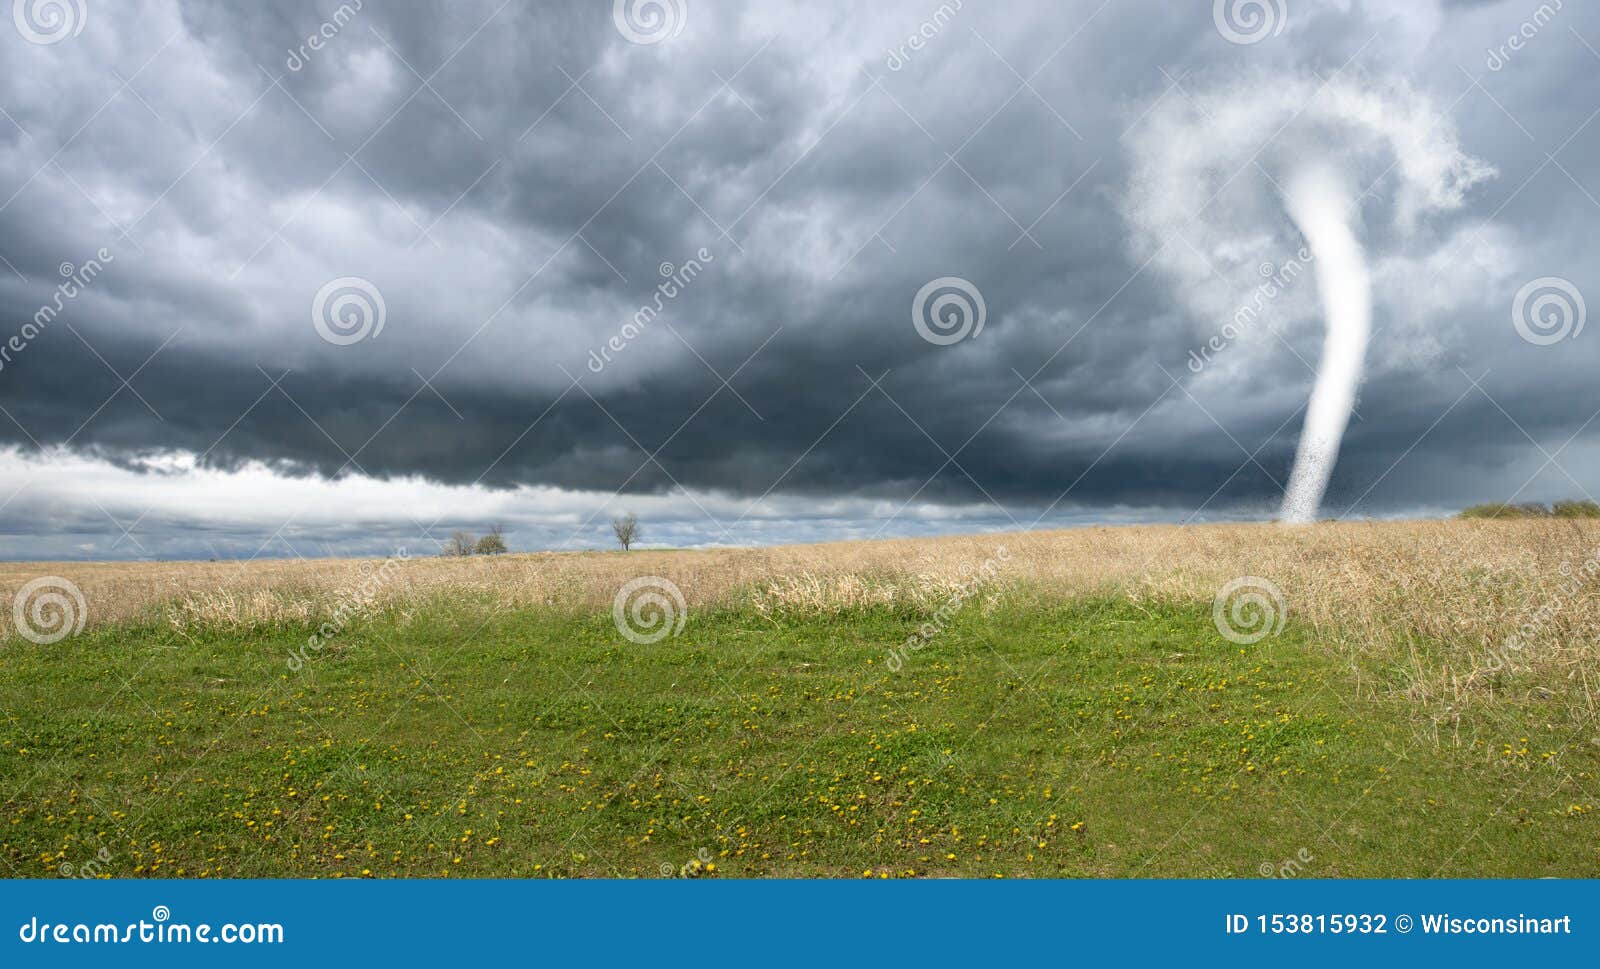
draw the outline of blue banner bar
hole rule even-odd
[[[1094,958],[1137,963],[1159,959],[1293,959],[1299,964],[1421,964],[1446,957],[1456,964],[1525,959],[1595,959],[1600,881],[1331,881],[1327,880],[1066,882],[534,881],[59,881],[0,882],[0,907],[4,920],[0,965],[246,963],[348,958],[413,965],[425,960],[508,955],[522,964],[561,960],[605,965],[650,960],[814,965],[823,962],[945,963],[974,960],[986,965],[1023,958],[1060,965]]]

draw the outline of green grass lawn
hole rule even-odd
[[[1580,693],[1512,691],[1449,722],[1397,696],[1398,671],[1352,665],[1293,622],[1278,636],[1244,649],[1220,639],[1207,606],[1141,608],[1118,600],[967,610],[896,673],[885,660],[922,619],[890,610],[776,624],[751,612],[693,613],[680,636],[644,647],[622,639],[608,616],[430,607],[353,624],[296,672],[286,662],[311,629],[265,630],[190,641],[160,627],[93,631],[48,647],[11,639],[0,646],[0,855],[7,875],[47,878],[63,870],[114,876],[660,876],[685,870],[707,876],[1259,876],[1268,870],[1307,876],[1600,876],[1595,799],[1600,733]]]

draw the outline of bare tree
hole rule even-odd
[[[475,553],[476,543],[474,536],[467,532],[458,530],[454,532],[442,547],[441,554],[448,556],[469,556]]]
[[[503,526],[497,523],[476,543],[476,553],[480,555],[492,555],[507,553],[508,549],[503,539],[504,530]]]
[[[627,551],[639,537],[640,533],[639,523],[635,515],[631,513],[612,520],[611,525],[613,531],[623,550]]]

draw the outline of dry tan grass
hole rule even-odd
[[[1600,630],[1600,564],[1600,522],[1456,521],[1324,524],[1297,529],[1265,524],[1126,527],[745,549],[512,555],[489,558],[415,557],[384,570],[382,561],[326,560],[225,563],[14,563],[0,566],[0,603],[38,575],[62,575],[82,589],[92,625],[156,618],[183,632],[199,626],[243,627],[286,621],[320,623],[354,598],[402,612],[444,598],[504,606],[608,607],[622,583],[645,574],[665,577],[681,588],[690,607],[744,606],[766,614],[830,612],[878,603],[932,610],[970,583],[987,561],[995,576],[982,582],[986,593],[1058,598],[1103,594],[1210,603],[1221,585],[1239,576],[1262,576],[1280,589],[1292,615],[1313,625],[1331,647],[1389,654],[1413,673],[1409,689],[1418,699],[1455,704],[1498,681],[1493,657],[1521,626],[1526,631],[1515,665],[1545,676],[1572,679],[1591,697]]]

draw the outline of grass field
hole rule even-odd
[[[0,592],[52,573],[82,588],[88,620],[83,631],[45,646],[11,635],[0,648],[0,857],[9,876],[827,876],[1600,876],[1600,729],[1594,709],[1597,526],[1546,522],[1445,522],[1384,525],[1116,529],[761,550],[262,564],[10,565],[0,575]],[[683,590],[682,631],[648,643],[622,636],[610,605],[620,585],[653,575]],[[1212,607],[1219,588],[1246,575],[1281,591],[1281,629],[1269,620],[1253,643],[1225,637]]]

